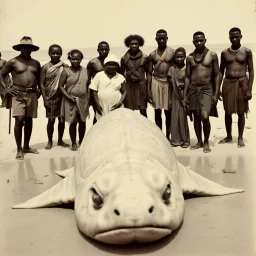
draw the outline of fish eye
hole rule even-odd
[[[100,209],[103,205],[103,201],[102,199],[96,191],[95,189],[92,189],[92,197],[93,205],[95,209]]]
[[[170,184],[168,184],[167,187],[164,192],[162,196],[162,200],[163,200],[165,204],[169,204],[170,202],[171,193]]]

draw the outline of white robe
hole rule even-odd
[[[120,89],[121,89],[121,85],[125,80],[124,76],[118,73],[112,78],[111,79],[106,75],[104,71],[101,71],[96,74],[91,83],[89,87],[91,89],[98,92],[98,101],[103,110],[101,115],[99,115],[96,111],[96,119],[98,120],[103,116],[110,112],[112,107],[119,102],[122,96]],[[121,107],[125,107],[123,105],[123,103]]]

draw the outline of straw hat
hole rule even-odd
[[[114,55],[109,55],[105,58],[104,63],[104,65],[109,62],[116,62],[119,66],[119,59]]]
[[[14,45],[12,48],[17,51],[20,51],[20,47],[23,46],[28,46],[30,47],[32,51],[38,51],[39,49],[39,47],[34,45],[33,44],[32,39],[33,38],[24,36],[20,41],[20,44]]]

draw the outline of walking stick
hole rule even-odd
[[[11,107],[9,110],[9,135],[11,132]]]

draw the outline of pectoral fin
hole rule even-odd
[[[68,176],[58,183],[46,191],[23,203],[16,205],[11,208],[15,209],[35,208],[39,208],[48,207],[74,202],[75,198],[75,185],[74,172],[71,172]]]
[[[182,187],[183,193],[190,194],[192,194],[204,196],[211,196],[226,195],[228,194],[244,192],[244,190],[239,188],[231,188],[225,187],[206,178],[193,171],[179,163],[178,164],[178,169],[181,187]]]

